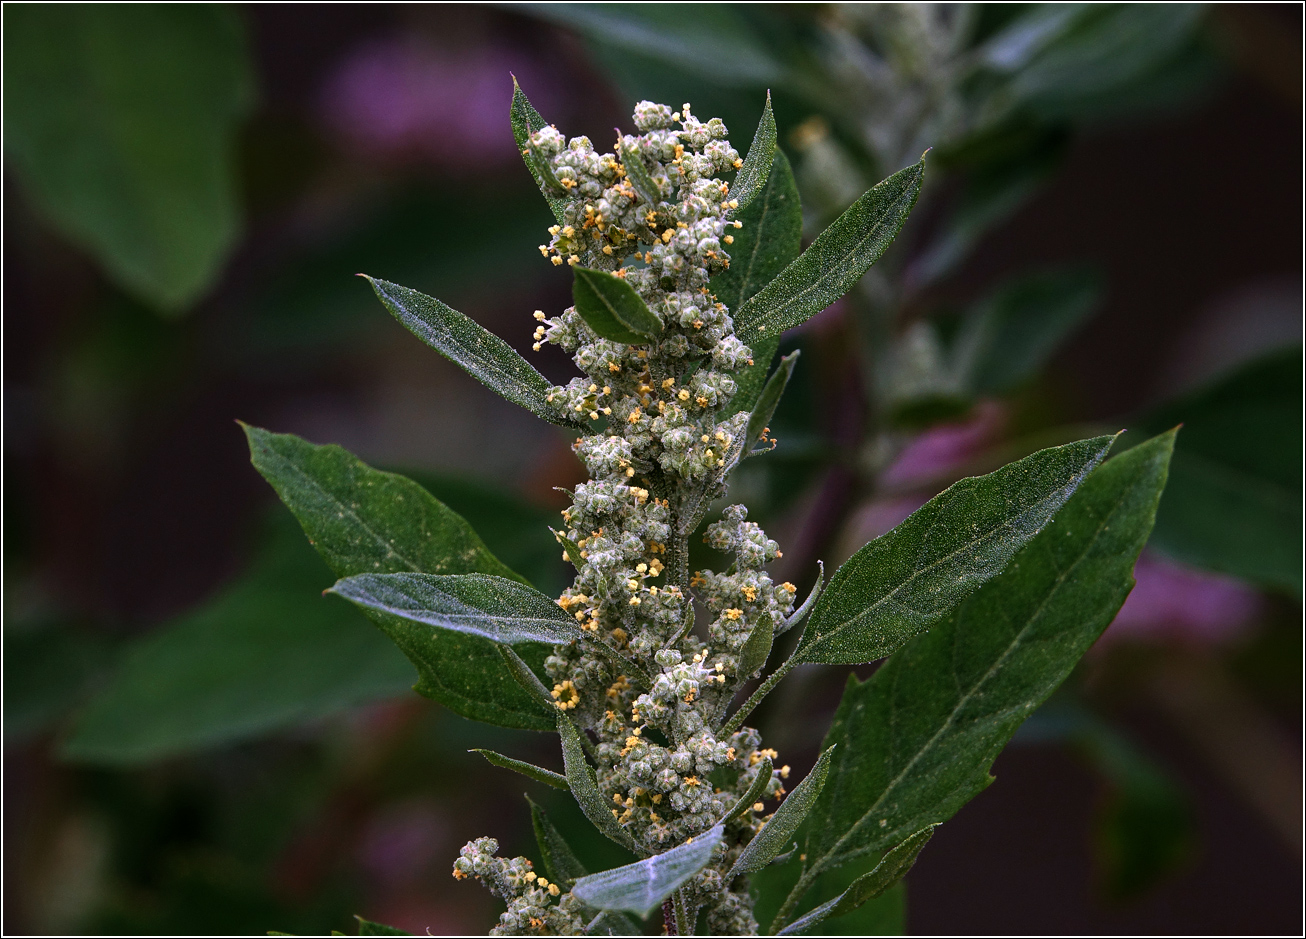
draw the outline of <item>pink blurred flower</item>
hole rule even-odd
[[[1151,551],[1145,551],[1135,566],[1136,585],[1104,637],[1103,641],[1136,640],[1178,640],[1200,645],[1220,645],[1241,637],[1263,613],[1264,601],[1260,594],[1241,580],[1184,566]]]
[[[378,883],[387,885],[423,879],[430,867],[448,851],[446,824],[436,807],[422,802],[407,802],[385,807],[368,822],[361,835],[358,851],[359,860],[364,868]]]
[[[428,161],[463,170],[498,165],[518,159],[508,119],[512,90],[511,71],[529,89],[536,104],[549,114],[550,87],[537,77],[534,65],[503,48],[479,45],[457,50],[443,49],[417,36],[403,35],[363,43],[346,56],[326,79],[318,102],[321,119],[331,133],[347,148],[371,159]]]
[[[881,476],[882,485],[893,488],[901,488],[933,480],[959,467],[978,455],[1001,431],[1005,423],[1006,413],[1004,407],[996,401],[986,400],[978,403],[965,421],[934,427],[922,433],[909,443]]]

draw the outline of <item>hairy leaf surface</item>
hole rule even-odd
[[[503,340],[462,314],[436,299],[407,288],[375,278],[367,277],[377,295],[392,315],[424,342],[466,371],[473,377],[509,401],[525,408],[545,420],[563,427],[579,426],[562,415],[546,399],[552,384]]]
[[[662,323],[633,288],[622,278],[607,272],[574,266],[573,296],[577,312],[594,332],[603,338],[622,343],[635,344],[646,343],[662,331]]]
[[[744,849],[726,878],[727,881],[757,871],[768,864],[783,851],[816,802],[825,784],[836,744],[828,744],[812,770],[797,788],[787,796],[776,812]]]
[[[488,749],[475,748],[470,751],[480,755],[493,765],[511,770],[527,777],[559,789],[568,790],[569,786],[565,776],[539,766],[512,758]]]
[[[735,316],[736,332],[748,345],[764,337],[774,337],[814,316],[845,294],[883,254],[899,232],[918,197],[924,173],[923,160],[881,181],[855,202],[765,288],[743,304]]]
[[[791,376],[800,352],[797,350],[782,358],[780,364],[768,380],[750,414],[743,451],[745,456],[751,453],[770,423]]]
[[[571,883],[588,872],[576,856],[572,849],[541,807],[527,796],[531,811],[532,825],[545,870],[549,879],[565,887],[569,887]]]
[[[866,545],[836,572],[817,602],[794,657],[800,662],[858,664],[884,657],[944,617],[953,607],[981,584],[998,574],[1013,556],[1043,528],[1104,456],[1114,437],[1098,437],[1040,451],[985,476],[963,479],[931,500],[892,531]]]
[[[554,194],[554,188],[530,153],[529,138],[548,124],[531,103],[513,75],[513,97],[510,109],[510,122],[518,150],[546,200],[553,215],[558,224],[565,224],[564,211],[568,200]]]
[[[587,761],[580,731],[565,712],[558,711],[556,719],[558,732],[561,738],[566,775],[574,798],[584,814],[597,829],[616,843],[640,854],[647,853],[638,849],[632,837],[617,821],[613,814],[610,800],[604,798],[598,787],[594,771]]]
[[[573,893],[587,904],[601,910],[623,911],[646,917],[679,887],[699,872],[709,861],[713,850],[720,841],[723,833],[723,825],[718,825],[693,840],[665,852],[625,866],[579,878],[573,887]]]
[[[777,131],[771,104],[770,92],[768,90],[762,115],[748,152],[730,190],[731,200],[739,203],[736,212],[744,210],[764,188],[772,168],[776,151]]]

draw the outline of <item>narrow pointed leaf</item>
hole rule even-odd
[[[753,781],[748,790],[741,796],[724,817],[724,821],[728,822],[748,811],[750,807],[760,801],[764,796],[773,776],[773,765],[770,757],[763,757]]]
[[[858,664],[884,657],[944,617],[971,592],[1004,569],[1011,558],[1045,526],[1100,461],[1115,438],[1103,436],[1043,450],[986,475],[961,480],[930,501],[892,531],[866,545],[836,572],[817,602],[795,656],[798,662]]]
[[[881,256],[898,234],[919,194],[925,168],[923,160],[892,175],[869,190],[813,241],[811,245],[764,289],[745,303],[735,317],[736,330],[742,340],[750,345],[759,338],[777,335],[810,319],[845,294]]]
[[[800,351],[796,350],[789,355],[782,357],[780,364],[767,382],[750,414],[743,451],[745,456],[749,455],[769,425],[795,367]]]
[[[787,618],[782,626],[774,634],[778,636],[798,625],[811,611],[821,594],[823,587],[824,569],[823,562],[818,561],[818,577],[808,596],[797,610]]]
[[[691,841],[665,852],[628,865],[579,878],[572,889],[573,894],[590,906],[602,910],[625,911],[645,918],[679,887],[699,872],[709,861],[723,834],[723,825],[718,825]]]
[[[735,212],[741,211],[753,202],[756,197],[764,188],[773,166],[773,159],[776,152],[777,131],[771,104],[771,97],[768,89],[763,113],[748,152],[731,188],[730,196],[740,204]]]
[[[600,936],[639,936],[644,934],[643,929],[626,914],[614,911],[602,911],[588,924],[582,929],[582,934]]]
[[[493,556],[466,521],[409,478],[373,469],[336,445],[317,446],[297,437],[245,426],[253,463],[295,515],[308,539],[339,578],[365,573],[417,572],[440,575],[477,573],[522,580]],[[553,730],[552,717],[541,713],[505,667],[492,642],[470,634],[443,631],[437,636],[428,628],[370,610],[369,615],[419,670],[416,690],[468,718],[504,726],[541,730]],[[533,644],[520,649],[532,666],[540,668],[550,647]]]
[[[510,646],[496,643],[494,647],[499,655],[512,678],[531,700],[552,717],[557,714],[556,702],[536,673]]]
[[[530,136],[545,127],[547,123],[530,102],[513,76],[514,91],[510,112],[510,121],[518,150],[545,198],[558,224],[565,224],[564,213],[567,199],[555,195],[556,178],[551,182],[542,172],[537,160],[532,157],[529,141]]]
[[[852,676],[825,742],[839,745],[824,792],[811,815],[807,870],[815,873],[886,849],[928,825],[943,822],[992,781],[988,768],[1022,722],[1053,692],[1113,618],[1133,585],[1132,568],[1151,530],[1174,443],[1172,431],[1116,456],[1093,472],[1048,527],[1021,552],[1003,573],[982,587],[940,623],[899,650],[864,683]]]
[[[738,669],[738,675],[741,681],[756,674],[766,663],[772,647],[774,635],[774,628],[769,618],[760,618],[751,631],[740,654]]]
[[[583,813],[599,831],[618,844],[639,854],[646,853],[638,849],[633,837],[618,823],[612,812],[612,799],[605,799],[598,788],[594,771],[587,762],[579,730],[571,719],[564,712],[558,712],[556,720],[558,732],[561,738],[566,774],[572,793]]]
[[[920,852],[933,835],[936,825],[930,825],[912,835],[886,853],[883,859],[870,871],[859,877],[837,897],[817,907],[776,933],[778,935],[795,935],[803,933],[827,918],[840,916],[855,910],[863,904],[881,895],[900,881],[914,864]]]
[[[329,591],[365,608],[447,630],[473,634],[499,643],[512,644],[526,642],[565,643],[582,638],[583,634],[573,619],[553,600],[531,587],[500,577],[479,574],[439,575],[397,573],[393,574],[364,574],[340,580]]]
[[[744,849],[724,881],[728,882],[739,876],[750,874],[768,865],[787,845],[814,805],[826,782],[835,745],[831,745],[824,750],[813,769],[798,787],[786,797],[776,812]]]
[[[625,169],[630,182],[642,201],[650,208],[655,207],[662,201],[660,189],[650,173],[637,149],[631,147],[626,153],[622,164]]]
[[[511,758],[487,749],[473,749],[469,751],[480,755],[493,765],[514,771],[535,780],[559,789],[568,790],[569,786],[565,776],[533,764]]]
[[[355,918],[358,922],[358,936],[408,936],[415,935],[398,928],[370,921],[356,915]]]
[[[564,887],[569,887],[571,883],[588,872],[584,866],[577,858],[569,845],[542,808],[527,796],[527,800],[530,806],[534,834],[548,878]]]
[[[585,564],[585,560],[581,555],[581,550],[576,543],[557,530],[550,528],[557,541],[563,548],[569,562],[575,567],[577,571],[581,570]]]
[[[407,288],[379,279],[367,277],[380,300],[399,321],[428,345],[465,370],[473,377],[509,401],[525,408],[544,420],[566,427],[580,426],[561,414],[546,398],[553,385],[507,343],[469,318],[436,299]]]
[[[577,312],[597,335],[613,341],[631,344],[646,343],[662,331],[662,323],[633,288],[623,279],[607,272],[576,266],[574,271],[573,295]]]

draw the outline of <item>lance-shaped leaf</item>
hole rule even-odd
[[[618,822],[613,812],[611,801],[604,798],[598,787],[594,771],[587,762],[580,731],[565,713],[558,711],[556,721],[561,740],[566,774],[572,793],[583,813],[599,831],[618,844],[638,854],[646,853],[638,848],[633,838]]]
[[[559,789],[568,790],[569,786],[565,776],[534,764],[514,759],[487,749],[474,749],[469,751],[480,755],[493,765],[513,771],[532,779]]]
[[[644,163],[642,157],[637,148],[632,147],[627,149],[623,163],[626,173],[631,184],[642,201],[649,207],[655,207],[662,201],[660,189]]]
[[[575,855],[573,850],[545,813],[544,809],[527,796],[531,811],[532,825],[536,840],[547,875],[550,880],[567,887],[578,878],[584,876],[588,871]]]
[[[901,880],[914,864],[920,852],[932,836],[936,825],[930,825],[912,835],[886,853],[875,868],[859,877],[837,897],[820,905],[776,933],[778,935],[797,935],[805,932],[825,919],[840,916],[855,910],[863,904],[881,895]]]
[[[962,479],[933,499],[890,532],[866,545],[838,570],[818,600],[794,657],[798,663],[860,664],[884,657],[942,618],[978,586],[998,574],[1024,545],[1037,535],[1104,456],[1114,438],[1103,436],[1040,451],[984,476]]]
[[[730,190],[731,200],[739,203],[736,213],[746,208],[764,188],[773,166],[773,161],[776,151],[777,132],[768,89],[763,113],[748,152]]]
[[[567,559],[579,572],[585,564],[585,560],[582,556],[580,547],[573,541],[565,535],[558,531],[550,528],[555,538],[563,548]]]
[[[821,871],[886,849],[927,826],[945,821],[993,780],[987,770],[1018,727],[1053,692],[1113,618],[1133,585],[1132,568],[1151,530],[1174,442],[1173,431],[1116,456],[1096,470],[1044,531],[1023,550],[1003,573],[982,587],[939,624],[898,651],[864,683],[852,676],[825,742],[839,745],[825,790],[811,816],[807,871],[796,889],[801,894]]]
[[[532,105],[513,75],[514,92],[510,112],[510,122],[518,150],[545,198],[558,224],[564,224],[564,214],[567,198],[558,196],[556,179],[547,165],[541,167],[540,162],[532,153],[529,142],[530,136],[547,126],[547,122]]]
[[[800,351],[796,350],[789,355],[782,357],[780,364],[768,380],[750,414],[743,451],[745,456],[749,455],[768,427],[791,376]]]
[[[734,242],[729,248],[731,266],[711,280],[712,290],[734,316],[744,303],[762,289],[799,256],[801,248],[802,215],[799,195],[790,165],[783,152],[777,149],[771,170],[761,191],[746,209],[741,209],[735,216],[743,227],[733,232]],[[732,412],[751,409],[762,389],[779,345],[779,333],[757,339],[750,343],[753,363],[736,376],[738,390],[729,407]]]
[[[329,591],[365,608],[447,630],[473,634],[500,643],[511,644],[527,642],[566,643],[582,638],[583,634],[573,619],[556,602],[533,588],[505,578],[482,574],[440,575],[397,573],[376,575],[367,574],[341,579]]]
[[[746,792],[741,796],[723,818],[727,822],[743,814],[763,798],[773,776],[773,763],[769,757],[763,757],[753,781]]]
[[[762,337],[775,336],[808,320],[845,294],[883,254],[902,227],[919,194],[924,172],[923,160],[883,180],[856,201],[764,289],[745,303],[735,316],[736,330],[742,340],[750,344]]]
[[[662,331],[662,323],[633,288],[622,278],[607,272],[576,266],[574,271],[573,295],[576,311],[597,335],[613,341],[630,344],[646,343]]]
[[[268,480],[298,520],[309,540],[339,578],[362,573],[418,572],[443,575],[473,572],[521,580],[492,555],[466,521],[409,478],[373,469],[337,445],[316,446],[297,437],[245,426],[254,467]],[[442,630],[437,636],[427,627],[369,610],[369,615],[419,670],[416,690],[466,717],[504,726],[541,730],[553,730],[552,716],[542,713],[505,667],[494,643],[473,635]],[[550,647],[536,643],[520,648],[531,667],[541,669]]]
[[[718,825],[705,833],[664,853],[621,867],[579,878],[572,889],[573,894],[589,905],[601,910],[625,911],[645,918],[679,887],[695,875],[708,863],[723,834],[723,825]]]
[[[775,632],[776,637],[780,635],[801,623],[811,611],[821,594],[824,582],[824,567],[822,561],[818,561],[818,577],[807,597],[797,610],[795,610]]]
[[[785,848],[814,805],[825,784],[836,744],[832,744],[824,750],[813,769],[798,787],[786,797],[776,812],[744,849],[725,879],[728,882],[739,876],[750,874],[766,866]]]
[[[769,618],[759,618],[750,633],[740,653],[738,671],[740,681],[753,676],[765,665],[772,647],[774,636],[774,628]]]
[[[408,936],[415,935],[398,928],[370,921],[356,915],[354,919],[358,920],[359,936]]]
[[[472,320],[438,300],[411,289],[371,277],[367,277],[380,300],[399,321],[428,345],[465,370],[473,377],[506,399],[525,408],[544,420],[566,427],[580,426],[562,414],[546,399],[553,385],[507,343]]]
[[[528,697],[552,716],[557,711],[557,702],[532,668],[509,645],[495,644],[494,648],[500,656],[508,672]]]

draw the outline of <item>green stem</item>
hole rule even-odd
[[[733,715],[722,729],[719,736],[726,737],[738,731],[751,712],[772,689],[786,676],[796,663],[791,657],[766,679]]]
[[[674,906],[677,929],[680,935],[693,935],[695,925],[686,900],[685,891],[682,886],[674,892]]]

